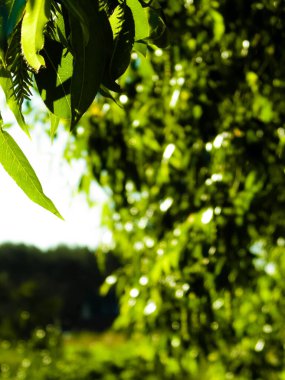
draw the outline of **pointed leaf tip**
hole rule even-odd
[[[52,213],[61,219],[64,220],[62,216],[53,203],[44,193],[40,182],[34,170],[26,157],[14,139],[7,132],[0,128],[0,162],[6,171],[10,176],[31,200]]]

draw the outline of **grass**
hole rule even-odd
[[[131,371],[136,371],[137,358],[145,352],[148,352],[142,341],[138,342],[128,341],[125,336],[113,332],[109,332],[102,334],[96,334],[88,332],[80,332],[69,334],[63,334],[61,344],[55,347],[53,343],[52,349],[48,349],[44,347],[36,341],[19,342],[12,344],[6,341],[0,342],[0,380],[23,380],[27,379],[32,380],[87,380],[95,378],[107,380],[126,378],[132,379],[133,375],[127,373]],[[129,363],[134,363],[134,365],[129,367]]]

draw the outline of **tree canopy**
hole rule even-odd
[[[148,340],[148,363],[158,378],[169,379],[201,378],[214,379],[284,379],[284,283],[284,184],[284,109],[285,59],[283,45],[285,30],[283,24],[285,5],[279,0],[195,1],[160,0],[159,4],[169,32],[169,45],[162,49],[149,44],[146,59],[140,48],[128,53],[130,63],[117,83],[124,92],[116,98],[118,104],[106,98],[104,88],[73,131],[74,138],[66,151],[66,159],[85,158],[88,168],[81,181],[80,188],[88,194],[90,184],[94,177],[110,197],[110,204],[106,207],[103,222],[112,232],[112,242],[101,246],[97,253],[100,259],[110,250],[121,259],[121,267],[106,279],[102,289],[103,294],[114,285],[120,297],[120,314],[115,327]],[[150,20],[159,21],[155,30],[159,36],[159,45],[164,43],[162,18],[152,11],[156,3],[141,3],[141,7],[150,6]],[[82,35],[83,46],[89,35],[79,21],[76,25]],[[70,118],[72,126],[78,120],[75,114]],[[72,9],[62,2],[73,18]],[[116,8],[109,18],[114,17],[120,8]],[[65,59],[75,50],[70,50]]]
[[[284,61],[284,3],[276,1],[194,1],[181,2],[168,0],[160,2],[169,31],[169,46],[165,49],[154,49],[148,54],[149,60],[136,53],[132,55],[131,65],[120,81],[125,93],[123,110],[101,98],[88,111],[76,136],[77,142],[67,148],[67,157],[85,157],[90,169],[82,178],[81,187],[87,191],[91,178],[95,178],[111,197],[110,207],[106,209],[104,222],[113,232],[112,246],[103,246],[101,254],[110,249],[120,257],[124,265],[112,278],[106,278],[103,292],[115,283],[120,297],[120,315],[116,326],[135,334],[147,334],[155,360],[157,372],[164,378],[201,378],[204,370],[206,378],[258,379],[284,377],[284,338],[283,334],[284,302],[284,196]]]

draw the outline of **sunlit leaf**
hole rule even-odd
[[[125,6],[125,7],[118,6],[113,14],[110,19],[110,21],[114,36],[114,47],[109,69],[111,79],[116,79],[122,75],[128,67],[130,60],[131,52],[134,44],[135,30],[135,26],[133,16],[131,11],[129,7]]]
[[[35,76],[38,88],[42,98],[50,111],[60,118],[71,119],[71,98],[70,93],[71,79],[73,72],[73,58],[71,53],[67,49],[62,47],[58,42],[47,39],[45,46],[44,55],[46,62],[46,68],[41,70]]]
[[[53,39],[59,43],[61,43],[63,47],[67,48],[68,46],[68,36],[66,32],[66,26],[67,20],[65,20],[65,19],[62,12],[57,12],[56,16],[54,20],[54,32],[52,36]]]
[[[58,128],[60,119],[54,114],[50,112],[49,114],[50,118],[50,135],[52,142],[53,140]]]
[[[0,128],[0,162],[9,175],[12,177],[17,184],[31,200],[62,219],[62,217],[52,202],[44,193],[40,182],[34,170],[26,157],[20,148],[11,136],[7,132]]]
[[[24,18],[23,16],[21,39],[22,51],[27,62],[37,73],[40,67],[45,65],[44,59],[39,52],[43,49],[44,45],[44,29],[49,18],[50,14],[50,0],[28,0],[27,3]]]
[[[135,41],[141,40],[148,37],[150,32],[148,20],[146,12],[143,8],[139,0],[127,0],[126,3],[127,5],[131,10],[133,16],[135,27],[135,38],[134,36]]]

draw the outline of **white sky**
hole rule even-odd
[[[100,222],[100,211],[105,198],[103,192],[94,184],[93,199],[98,200],[98,205],[90,209],[82,194],[75,194],[77,187],[78,180],[85,167],[84,161],[75,162],[70,166],[62,157],[62,153],[65,143],[69,137],[67,132],[62,130],[58,138],[52,144],[49,138],[43,131],[43,126],[39,125],[32,131],[32,141],[24,134],[18,126],[9,128],[9,132],[14,138],[29,160],[39,177],[45,193],[54,203],[65,220],[63,221],[31,201],[27,197],[0,165],[0,244],[7,242],[32,244],[40,248],[45,249],[61,244],[67,244],[73,246],[88,246],[92,249],[96,247],[102,234],[99,226]],[[0,92],[0,107],[4,122],[10,122],[13,118],[3,103],[3,96]],[[41,107],[39,100],[35,100],[35,107]]]

